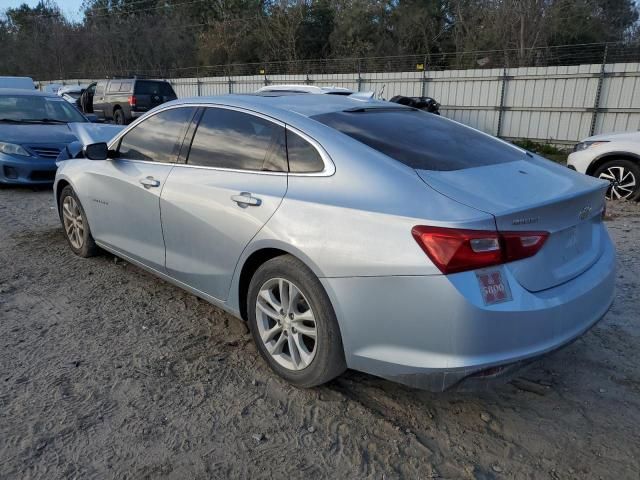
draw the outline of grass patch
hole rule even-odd
[[[568,155],[568,150],[560,149],[550,144],[534,142],[528,139],[519,139],[512,142],[516,145],[526,150],[533,152],[557,163],[566,163]]]

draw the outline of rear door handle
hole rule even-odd
[[[147,189],[153,187],[159,187],[160,185],[160,181],[155,179],[151,176],[146,177],[142,178],[138,181]]]
[[[260,206],[262,201],[258,198],[254,197],[248,192],[242,192],[238,195],[231,195],[231,199],[239,205],[240,207],[245,208],[248,206]]]

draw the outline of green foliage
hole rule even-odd
[[[627,41],[636,41],[638,34],[638,13],[633,0],[259,0],[84,0],[84,17],[75,24],[64,17],[54,0],[41,0],[35,7],[23,6],[7,9],[0,19],[0,74],[29,75],[42,79],[69,77],[92,77],[126,72],[195,75],[201,70],[188,67],[288,60],[417,54],[424,55],[428,63],[444,51],[454,54],[440,58],[439,68],[474,66],[534,65],[540,50],[551,45]],[[479,50],[492,51],[480,57],[465,53]]]
[[[529,139],[519,139],[513,141],[514,144],[524,149],[538,154],[558,163],[565,163],[568,155],[567,150],[558,148],[551,144],[535,142]]]

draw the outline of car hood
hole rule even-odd
[[[64,144],[76,140],[76,137],[70,128],[70,124],[0,124],[0,141],[5,142],[19,144]]]
[[[617,140],[618,141],[627,141],[640,142],[640,132],[619,132],[621,133],[616,133],[602,134],[589,137],[582,141],[604,141],[606,140],[611,141]]]
[[[70,123],[69,127],[80,142],[84,145],[88,145],[94,143],[104,142],[107,143],[121,131],[126,127],[124,126],[107,124],[87,123]]]

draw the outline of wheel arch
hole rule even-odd
[[[67,180],[63,178],[58,181],[55,186],[55,194],[56,206],[58,214],[59,216],[60,214],[60,199],[63,189],[67,186],[71,186],[71,183]]]
[[[236,306],[241,318],[245,321],[248,319],[246,305],[248,290],[251,279],[258,268],[266,262],[279,256],[286,255],[292,256],[307,266],[318,278],[322,277],[319,267],[310,259],[306,255],[289,245],[270,242],[256,245],[250,251],[246,251],[237,269],[236,279],[232,285],[231,295],[227,302]]]
[[[609,152],[602,154],[594,159],[589,165],[586,171],[586,175],[594,176],[596,171],[604,164],[609,161],[619,159],[628,160],[640,165],[640,155],[635,154],[630,152],[620,151],[616,151],[612,152]]]

